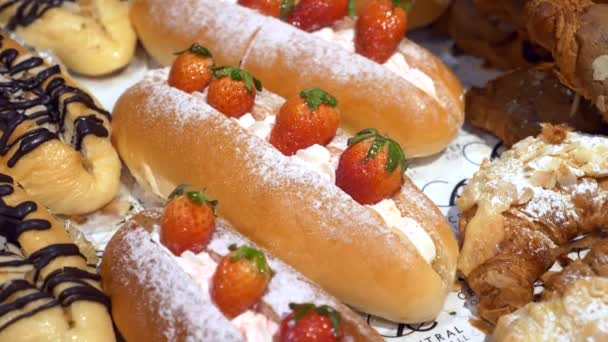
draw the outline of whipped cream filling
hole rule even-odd
[[[430,264],[436,258],[436,248],[433,241],[429,235],[417,221],[408,217],[403,217],[396,204],[392,199],[386,199],[374,205],[369,206],[382,216],[387,225],[412,242],[422,257]]]
[[[189,251],[184,252],[181,256],[176,256],[163,245],[160,241],[160,236],[158,232],[152,232],[152,238],[163,250],[166,253],[174,258],[179,266],[186,272],[205,293],[209,293],[213,276],[218,265],[207,252],[203,252],[196,254]],[[230,321],[241,333],[247,342],[269,342],[273,341],[273,336],[279,331],[279,325],[261,314],[251,310],[247,310]]]
[[[432,78],[419,69],[409,65],[402,53],[396,52],[382,65],[386,68],[408,81],[421,90],[437,99],[437,95],[434,82]],[[355,35],[354,24],[351,19],[345,19],[339,22],[333,27],[327,27],[311,33],[329,42],[335,43],[350,52],[355,53],[355,46],[354,41]]]
[[[407,238],[416,248],[420,254],[430,265],[436,257],[436,248],[433,241],[429,235],[419,223],[415,220],[407,217],[403,217],[398,209],[394,200],[390,199],[386,199],[376,204],[368,207],[374,210],[384,219],[385,223],[401,236]],[[298,151],[290,158],[296,162],[303,164],[316,172],[331,184],[335,184],[335,173],[337,169],[339,161],[339,155],[332,156],[332,153],[324,146],[316,144]],[[276,115],[268,115],[262,120],[256,120],[251,114],[247,113],[238,119],[235,119],[239,125],[260,138],[267,140],[274,125],[276,119]]]
[[[262,120],[256,120],[251,113],[247,113],[237,119],[235,119],[239,125],[261,139],[268,140],[273,126],[274,126],[276,120],[276,116],[272,115],[268,115]]]
[[[335,169],[337,169],[337,159],[332,158],[330,151],[322,145],[315,144],[305,149],[298,150],[291,158],[296,161],[304,164],[322,176],[331,183],[335,183]]]

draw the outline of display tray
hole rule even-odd
[[[460,131],[458,137],[440,154],[426,158],[411,160],[407,174],[416,184],[443,211],[457,236],[459,213],[454,203],[466,182],[478,169],[483,160],[495,158],[500,155],[502,145],[496,138],[465,125]],[[449,294],[442,311],[435,321],[421,324],[396,324],[368,315],[362,314],[369,324],[376,328],[387,341],[406,342],[420,341],[429,342],[447,341],[451,342],[482,341],[486,339],[485,333],[477,327],[474,311],[477,301],[462,283],[458,281],[454,283],[454,291]],[[72,219],[70,223],[77,226],[99,248],[99,255],[103,255],[103,249],[113,234],[128,217],[144,207],[153,204],[154,200],[143,194],[135,188],[127,170],[123,168],[123,185],[119,198],[116,202],[118,207],[122,207],[121,214],[102,212],[87,218]],[[482,85],[489,79],[497,75],[496,71],[482,68],[479,60],[470,56],[452,54],[452,42],[448,39],[428,31],[413,32],[410,37],[436,54],[458,75],[465,87]],[[140,47],[135,58],[127,68],[110,76],[99,78],[75,77],[81,82],[100,100],[105,107],[111,110],[122,93],[142,78],[148,69],[157,67]]]

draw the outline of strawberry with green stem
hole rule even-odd
[[[301,304],[290,303],[290,308],[293,312],[282,320],[279,335],[279,342],[329,342],[340,341],[344,335],[341,318],[339,312],[327,305],[317,306],[309,303]]]
[[[173,63],[169,73],[168,84],[185,92],[190,93],[197,91],[201,91],[209,85],[212,77],[212,72],[210,68],[214,66],[214,61],[211,52],[206,48],[194,42],[187,50],[176,53],[178,56]]]
[[[262,91],[262,85],[260,81],[254,77],[248,72],[239,68],[228,66],[212,67],[214,77],[209,86],[207,98],[207,103],[226,116],[237,118],[250,111],[253,107],[256,95],[256,91]]]
[[[205,196],[204,191],[189,189],[188,185],[184,184],[177,187],[169,197],[169,201],[164,209],[161,221],[160,240],[172,253],[178,256],[187,250],[196,253],[203,251],[209,242],[215,229],[215,208],[218,201],[210,200]]]
[[[247,246],[236,247],[236,245],[230,245],[231,252],[222,258],[213,276],[210,290],[212,299],[223,314],[230,319],[239,315],[257,303],[263,295],[267,288],[272,276],[272,271],[269,266],[265,256],[260,250]]]
[[[382,64],[386,62],[396,51],[407,30],[407,12],[413,5],[412,1],[400,0],[374,0],[365,6],[356,23],[355,32],[355,48],[356,52],[370,59]]]
[[[285,155],[289,156],[295,154],[298,150],[306,148],[315,144],[326,145],[334,138],[339,125],[340,115],[337,108],[338,102],[335,97],[323,90],[318,88],[309,88],[302,91],[298,96],[288,99],[279,110],[276,119],[276,123],[271,132],[270,139],[270,143]]]
[[[342,19],[347,15],[348,7],[348,0],[300,0],[286,18],[287,22],[300,29],[309,32],[315,31],[332,25],[338,20]]]
[[[341,156],[336,173],[336,185],[351,196],[354,200],[362,204],[374,204],[391,197],[400,190],[404,182],[404,173],[407,167],[406,159],[403,151],[397,142],[381,134],[376,129],[367,129],[360,132],[354,137],[348,140],[348,146]]]

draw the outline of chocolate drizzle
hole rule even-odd
[[[0,181],[7,183],[0,185],[0,235],[4,236],[8,242],[19,246],[18,237],[24,232],[32,230],[45,230],[51,227],[49,222],[44,220],[32,219],[25,220],[25,217],[31,213],[37,210],[37,206],[35,202],[29,201],[24,202],[14,207],[12,207],[5,202],[2,198],[12,194],[14,190],[12,184],[11,186],[12,180],[9,176],[2,175]]]
[[[18,310],[24,311],[0,326],[0,331],[20,320],[31,316],[37,313],[57,306],[68,307],[73,303],[79,301],[97,302],[109,308],[110,304],[109,298],[93,284],[99,284],[100,275],[79,268],[71,267],[65,267],[54,270],[39,282],[42,270],[57,258],[76,256],[86,259],[75,244],[51,244],[33,253],[26,258],[0,247],[0,256],[4,259],[0,263],[0,272],[4,268],[27,266],[33,267],[34,271],[33,283],[27,281],[23,279],[14,279],[0,285],[0,317]],[[51,228],[51,223],[45,220],[35,219],[25,219],[28,215],[38,210],[36,203],[28,201],[12,206],[6,203],[5,197],[14,193],[12,178],[4,174],[0,174],[0,208],[0,235],[5,237],[9,243],[19,246],[18,242],[19,238],[23,233],[33,230],[46,230]],[[60,284],[69,284],[54,298],[54,292]],[[33,285],[40,284],[40,289]],[[15,294],[15,299],[8,299]],[[27,311],[23,309],[29,304]]]
[[[10,19],[6,26],[7,30],[13,30],[19,26],[27,26],[31,24],[49,10],[63,5],[65,1],[74,2],[74,0],[11,0],[0,6],[0,12],[7,10],[13,6],[17,6],[16,12]]]
[[[0,52],[0,76],[6,80],[0,80],[0,155],[5,156],[11,151],[15,151],[7,162],[7,167],[14,167],[20,158],[44,143],[57,138],[65,131],[68,109],[70,104],[80,104],[90,113],[77,117],[72,124],[74,128],[70,143],[76,150],[80,150],[84,136],[93,135],[99,137],[106,137],[110,134],[104,125],[103,117],[110,121],[110,114],[98,106],[89,94],[80,89],[67,85],[65,80],[61,75],[61,68],[57,65],[44,68],[44,60],[39,57],[31,57],[19,60],[19,52],[11,47]],[[17,136],[13,136],[19,126],[29,124],[26,120],[31,122],[29,129]],[[0,34],[0,50],[4,38]]]

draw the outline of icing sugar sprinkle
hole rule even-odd
[[[608,138],[593,136],[569,131],[565,140],[559,144],[547,144],[540,138],[529,137],[520,142],[496,160],[490,163],[486,162],[468,183],[458,203],[461,210],[466,210],[476,205],[492,212],[499,213],[507,210],[513,205],[525,205],[525,210],[534,217],[539,218],[551,213],[557,215],[558,220],[567,217],[576,217],[575,206],[572,202],[572,195],[586,193],[597,189],[597,182],[589,178],[600,178],[608,176]],[[589,181],[579,181],[586,177]],[[562,191],[555,191],[559,187]]]

